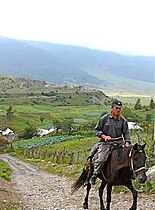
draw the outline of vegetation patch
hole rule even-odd
[[[9,181],[10,179],[10,175],[11,177],[12,169],[8,166],[9,165],[4,162],[5,161],[0,160],[0,177],[4,179]]]

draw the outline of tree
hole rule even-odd
[[[142,109],[141,100],[142,99],[138,99],[134,107],[135,110]]]
[[[128,121],[135,121],[136,119],[136,113],[135,115],[134,111],[127,107],[126,107],[122,110],[122,114],[126,119]]]
[[[36,126],[32,125],[33,124],[28,123],[28,125],[23,132],[23,135],[22,133],[21,138],[25,139],[29,139],[37,135],[37,130]]]
[[[56,117],[53,121],[54,126],[58,129],[62,129],[63,122],[61,122],[63,121],[57,118]]]
[[[149,105],[150,109],[154,109],[155,108],[155,104],[153,99],[151,99]]]
[[[11,120],[14,113],[12,107],[11,105],[7,111],[6,116],[8,120]]]
[[[44,116],[40,116],[40,119],[41,123],[45,120]]]

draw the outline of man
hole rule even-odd
[[[118,100],[113,100],[111,108],[111,112],[101,117],[94,130],[95,130],[96,135],[100,138],[99,144],[98,142],[92,149],[88,157],[89,158],[91,159],[97,149],[97,158],[94,162],[94,171],[90,181],[91,184],[95,184],[97,177],[97,176],[100,172],[110,153],[110,148],[112,144],[124,144],[125,147],[129,147],[131,143],[131,138],[129,132],[128,124],[124,117],[121,114],[122,102]]]

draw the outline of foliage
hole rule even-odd
[[[37,130],[36,126],[29,123],[28,124],[28,125],[24,130],[22,134],[21,133],[20,138],[27,139],[29,139],[37,135]]]
[[[41,124],[44,120],[44,116],[40,116],[40,118]]]
[[[58,136],[46,137],[38,138],[26,140],[22,140],[13,142],[12,147],[15,149],[13,150],[22,149],[26,150],[24,149],[28,148],[27,149],[40,147],[43,146],[51,144],[60,143],[58,142],[68,141],[73,139],[82,138],[82,136],[78,135],[80,136],[74,135],[56,135]]]
[[[155,108],[155,104],[153,99],[151,99],[150,102],[149,106],[152,110],[153,109]]]
[[[62,120],[61,118],[61,120],[56,118],[53,120],[54,127],[58,128],[56,129],[61,129],[65,132],[68,132],[70,134],[72,130],[73,124],[73,119],[69,118],[66,117],[66,118]]]
[[[152,120],[152,116],[149,112],[146,116],[146,119],[144,119],[148,122],[151,122]]]
[[[4,162],[5,161],[0,160],[0,177],[4,179],[9,181],[10,179],[10,175],[11,177],[12,169],[8,166],[9,165]]]
[[[141,100],[142,99],[138,99],[135,105],[134,104],[134,108],[135,110],[142,109]]]
[[[133,123],[136,119],[136,114],[132,109],[128,107],[124,107],[123,111],[122,109],[122,114],[126,119],[128,121],[133,121]]]
[[[11,105],[7,111],[6,116],[8,120],[11,120],[13,116],[14,112],[12,107]]]
[[[139,184],[137,180],[135,182],[134,180],[134,185],[135,187],[139,192],[152,193],[152,194],[155,193],[155,180],[150,181],[146,181],[146,183],[144,184]]]

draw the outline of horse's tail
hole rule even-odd
[[[72,187],[71,185],[71,190],[72,194],[76,191],[82,186],[83,186],[85,182],[87,179],[89,171],[84,168],[81,174],[75,183],[73,183]]]

